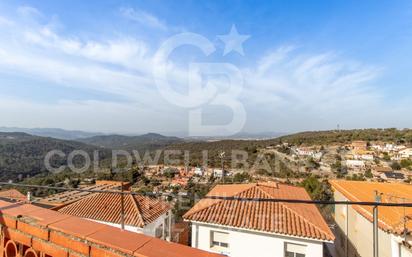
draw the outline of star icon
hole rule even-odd
[[[231,52],[234,51],[238,52],[239,54],[244,55],[243,46],[242,47],[243,42],[247,40],[250,36],[251,35],[243,35],[239,34],[237,30],[235,25],[232,25],[231,29],[229,34],[225,35],[219,35],[218,38],[225,43],[224,55],[226,55]]]

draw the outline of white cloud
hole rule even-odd
[[[120,8],[120,13],[126,18],[139,23],[146,26],[163,30],[167,30],[167,27],[160,19],[153,15],[145,11],[133,8]]]
[[[2,71],[20,77],[26,77],[29,84],[32,77],[56,86],[71,87],[79,89],[88,89],[122,97],[125,102],[105,101],[91,99],[81,102],[70,99],[60,99],[58,104],[46,104],[30,103],[18,99],[7,101],[7,96],[0,96],[0,107],[2,120],[9,121],[8,125],[25,126],[47,126],[95,130],[130,131],[138,127],[140,131],[162,131],[156,127],[172,131],[187,130],[187,110],[168,104],[157,91],[153,78],[154,58],[155,49],[152,42],[147,42],[129,35],[120,35],[115,38],[104,38],[100,40],[85,39],[80,36],[68,36],[55,29],[49,21],[41,22],[35,19],[28,23],[17,19],[4,18],[0,18],[0,24],[8,24],[0,28],[0,67]],[[245,85],[241,100],[248,112],[247,127],[251,130],[270,130],[287,131],[299,129],[316,129],[328,127],[335,123],[356,124],[373,124],[387,120],[394,113],[386,111],[381,115],[371,116],[371,112],[377,113],[381,107],[382,96],[371,83],[381,75],[382,69],[349,60],[333,52],[309,54],[304,52],[304,48],[286,45],[264,54],[262,58],[242,69]],[[157,29],[167,29],[166,25],[150,14],[134,9],[122,9],[122,14],[136,21]],[[188,77],[187,70],[171,61],[167,65],[170,83],[180,91],[184,91]],[[46,17],[35,9],[25,6],[17,11],[25,17]],[[72,117],[80,117],[76,125],[61,117]],[[15,117],[28,117],[21,120]]]

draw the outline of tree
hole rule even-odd
[[[331,186],[327,180],[323,180],[321,183],[316,177],[313,176],[309,176],[311,177],[306,178],[301,184],[306,190],[310,195],[313,200],[322,200],[327,201],[332,199],[333,197]]]
[[[402,168],[400,164],[398,163],[400,162],[395,161],[390,164],[392,165],[390,165],[393,170],[400,170]]]
[[[367,169],[365,172],[365,177],[368,178],[372,178],[373,176],[372,171],[371,173],[371,169]]]
[[[251,177],[249,173],[247,172],[244,172],[240,173],[236,173],[233,178],[233,182],[236,183],[240,183],[248,181],[252,180],[251,179]]]
[[[405,160],[401,160],[400,164],[402,168],[406,168],[410,169],[412,165],[412,160],[404,159]]]
[[[383,159],[386,161],[390,161],[391,159],[388,153],[386,152],[384,152],[383,155]]]

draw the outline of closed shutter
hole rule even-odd
[[[306,246],[304,245],[294,244],[290,243],[286,243],[286,252],[294,253],[299,254],[305,255],[306,251]]]
[[[214,231],[213,234],[213,241],[215,241],[223,243],[228,243],[228,234],[226,233],[218,232]]]

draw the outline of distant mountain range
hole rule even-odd
[[[133,140],[134,137],[150,137],[151,134],[157,136],[162,135],[154,133],[143,134],[137,133],[130,134],[120,133],[110,133],[112,134],[97,132],[88,132],[77,130],[68,130],[57,128],[30,128],[8,127],[0,127],[0,132],[21,132],[36,136],[49,137],[66,140],[77,140],[82,141],[82,139],[96,137],[95,139],[99,141],[104,140],[103,145],[107,146],[104,142],[109,142],[110,138],[114,138],[114,141],[125,141],[127,137]],[[169,133],[165,133],[171,140],[174,136],[175,139],[180,138],[191,141],[209,141],[229,139],[254,140],[258,140],[274,138],[285,135],[288,133],[276,132],[256,132],[258,133],[241,132],[228,136],[208,136],[190,137],[184,132],[171,132]],[[139,141],[141,139],[135,138]],[[103,136],[100,139],[99,136]]]
[[[7,127],[0,127],[0,132],[21,132],[36,136],[49,137],[66,140],[71,140],[90,137],[101,135],[103,135],[103,133],[98,133],[73,130],[67,130],[56,128],[27,128]]]

